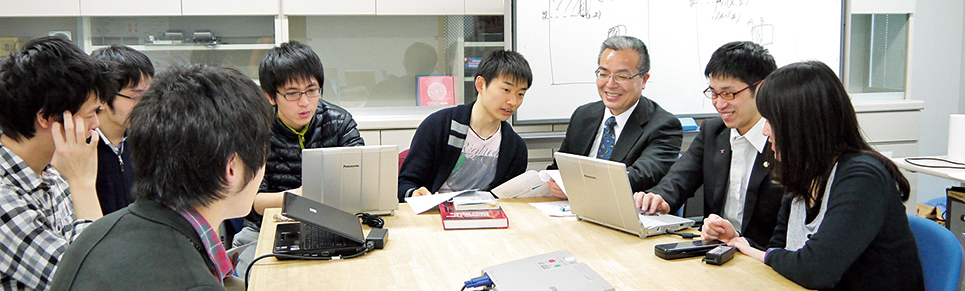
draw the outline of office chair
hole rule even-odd
[[[934,290],[953,291],[958,289],[962,267],[963,248],[953,233],[937,223],[922,217],[908,215],[909,223],[915,237],[921,262],[926,290],[932,291]]]
[[[401,167],[409,152],[409,149],[408,149],[401,151],[399,154],[399,170],[401,173]]]

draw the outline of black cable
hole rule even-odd
[[[374,242],[366,242],[365,247],[362,251],[354,254],[343,256],[326,256],[310,257],[294,255],[284,254],[268,254],[260,256],[251,261],[247,267],[245,273],[245,284],[246,290],[248,289],[250,276],[250,272],[255,263],[260,260],[264,258],[271,257],[293,259],[323,260],[333,260],[349,259],[361,256],[374,249]]]
[[[965,163],[961,163],[952,161],[945,159],[940,158],[920,157],[915,157],[911,158],[905,158],[904,161],[912,165],[927,168],[937,168],[958,169],[965,169]],[[927,161],[938,161],[954,165],[956,166],[927,165],[921,164],[912,161]]]
[[[362,221],[362,223],[374,228],[383,228],[385,222],[384,221],[381,217],[367,213],[357,213],[356,216],[358,216]]]
[[[664,232],[667,234],[674,234],[682,237],[683,238],[691,239],[699,236],[701,235],[697,233],[685,232],[678,232],[668,229]]]

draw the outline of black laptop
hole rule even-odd
[[[286,192],[283,199],[282,215],[299,221],[297,223],[277,223],[273,253],[309,257],[317,257],[342,256],[355,254],[364,250],[365,241],[360,221],[356,215],[323,204],[301,196]]]

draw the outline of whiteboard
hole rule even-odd
[[[843,8],[841,0],[792,1],[782,0],[516,0],[514,9],[515,49],[527,58],[533,71],[534,79],[516,116],[516,124],[566,121],[579,105],[600,100],[593,72],[598,68],[597,58],[602,41],[611,35],[625,35],[637,37],[647,45],[651,60],[650,78],[642,93],[668,111],[679,116],[699,116],[716,114],[714,107],[702,92],[709,84],[703,73],[710,56],[719,47],[727,42],[748,40],[761,44],[769,50],[780,66],[803,60],[821,60],[837,71],[840,65],[843,24],[842,20]]]

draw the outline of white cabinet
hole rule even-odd
[[[376,15],[376,0],[356,0],[352,1],[336,0],[281,0],[283,13],[287,15]]]
[[[359,130],[360,135],[366,145],[381,145],[380,130]]]
[[[279,8],[279,0],[181,0],[182,9],[181,14],[186,16],[193,15],[274,15],[278,14]]]
[[[76,16],[80,15],[80,4],[78,0],[41,0],[33,1],[11,0],[0,0],[0,16]]]
[[[377,14],[382,15],[461,15],[465,13],[465,0],[377,0]]]
[[[415,129],[401,129],[397,130],[381,130],[381,145],[398,145],[399,152],[409,149],[411,144]]]
[[[915,7],[915,0],[854,0],[849,1],[852,14],[901,14],[914,13]]]
[[[115,1],[93,0],[80,0],[80,14],[83,16],[177,16],[181,15],[181,0],[137,0]]]
[[[464,10],[466,15],[502,15],[505,11],[504,0],[465,0],[465,6]]]

